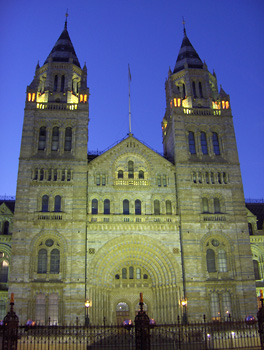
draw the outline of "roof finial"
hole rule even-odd
[[[65,18],[65,25],[64,29],[67,30],[67,17],[69,16],[68,12],[68,8],[66,11]]]
[[[182,17],[183,20],[182,21],[183,27],[184,35],[186,35],[185,22],[184,17]]]

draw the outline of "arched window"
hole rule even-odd
[[[119,179],[123,179],[123,170],[119,170],[118,173],[118,177]]]
[[[222,296],[222,306],[224,318],[229,319],[229,315],[232,314],[232,308],[231,301],[231,297],[229,292],[224,292]]]
[[[138,179],[144,179],[144,171],[140,170],[139,173],[138,177],[140,178]]]
[[[209,154],[208,153],[207,143],[206,134],[205,132],[201,132],[200,136],[201,144],[202,153],[205,155]]]
[[[54,212],[61,212],[61,196],[57,195],[56,197],[55,195],[54,208]]]
[[[38,253],[38,271],[36,271],[40,274],[45,273],[47,273],[47,250],[45,249],[40,249]]]
[[[35,312],[36,312],[35,316],[36,322],[38,325],[44,325],[45,323],[46,308],[45,295],[43,294],[38,294],[36,298],[36,308]]]
[[[129,201],[128,200],[124,200],[123,203],[123,213],[124,215],[128,215],[129,213]]]
[[[122,279],[127,279],[127,269],[126,268],[122,268]]]
[[[215,132],[212,133],[212,138],[213,148],[215,155],[220,155],[220,151],[219,142],[218,134]]]
[[[45,128],[44,126],[40,128],[39,133],[39,137],[38,150],[42,151],[45,150],[46,146],[46,126]]]
[[[61,78],[61,92],[65,91],[64,90],[65,82],[65,75],[62,75]]]
[[[104,202],[104,214],[110,214],[110,200],[109,199],[105,199]]]
[[[7,221],[5,221],[3,227],[3,234],[9,234],[9,222]]]
[[[44,169],[40,169],[40,178],[39,176],[40,181],[43,181],[44,179]]]
[[[137,199],[135,202],[135,214],[137,215],[141,215],[141,201]]]
[[[59,129],[58,127],[54,127],[52,131],[52,141],[51,150],[53,151],[57,151],[59,148]]]
[[[3,260],[2,262],[1,260],[0,267],[0,283],[7,283],[8,281],[8,276],[9,262],[7,260]]]
[[[54,80],[54,91],[57,91],[58,85],[58,75],[55,75]]]
[[[253,260],[253,264],[254,270],[255,280],[260,280],[261,278],[259,268],[259,262],[257,260]]]
[[[171,201],[170,200],[166,200],[166,213],[167,215],[171,215],[172,214],[172,210]]]
[[[59,306],[58,299],[58,295],[54,293],[49,295],[49,299],[48,316],[50,321],[50,325],[56,325],[58,324]]]
[[[196,98],[197,97],[196,92],[196,88],[194,80],[192,83],[193,95],[193,97]]]
[[[206,198],[202,198],[202,211],[203,213],[207,213],[209,212],[208,199]]]
[[[203,98],[202,83],[200,82],[199,82],[199,90],[200,98]]]
[[[206,253],[207,270],[209,272],[216,272],[215,255],[215,254],[214,250],[210,249],[208,249]]]
[[[141,269],[140,268],[136,268],[136,277],[137,279],[141,279]]]
[[[214,198],[214,211],[215,213],[219,213],[221,212],[220,208],[221,210],[220,205],[220,200],[218,198]]]
[[[160,215],[160,201],[158,200],[154,200],[154,215]]]
[[[51,251],[50,260],[50,273],[57,274],[60,272],[60,251],[58,249],[54,249]]]
[[[134,279],[134,270],[133,266],[130,266],[129,269],[129,279]]]
[[[92,202],[92,214],[98,214],[98,200],[97,199],[93,199]]]
[[[211,294],[211,317],[214,319],[219,319],[221,315],[220,312],[220,310],[219,295],[215,292]]]
[[[134,162],[132,161],[128,161],[128,177],[129,179],[133,179],[134,177]]]
[[[71,151],[72,147],[72,129],[71,127],[67,127],[65,131],[65,145],[64,150],[67,151]]]
[[[227,270],[227,258],[225,250],[221,249],[218,252],[218,271],[221,272],[227,272],[228,268]]]
[[[40,211],[44,212],[48,212],[48,209],[49,199],[48,195],[44,195],[43,197],[42,195],[42,210]]]
[[[194,132],[192,132],[190,131],[188,136],[189,144],[189,152],[192,154],[196,154],[195,139]]]

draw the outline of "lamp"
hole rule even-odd
[[[85,326],[87,327],[89,324],[89,315],[88,311],[89,307],[93,306],[92,305],[92,304],[91,300],[87,299],[85,301]]]

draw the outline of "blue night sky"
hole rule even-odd
[[[0,195],[15,195],[18,165],[24,110],[26,86],[30,84],[33,78],[37,62],[43,64],[63,29],[66,9],[69,11],[68,30],[81,66],[86,62],[88,73],[88,84],[91,94],[90,98],[89,151],[104,150],[128,134],[128,63],[130,64],[132,79],[131,88],[132,134],[155,150],[162,152],[161,123],[165,110],[165,94],[164,85],[169,67],[174,67],[183,37],[182,15],[185,19],[187,35],[202,60],[205,60],[210,71],[215,70],[219,84],[230,95],[244,188],[246,198],[264,199],[263,175],[264,171],[264,113],[263,102],[264,82],[264,4],[263,0],[122,0],[81,0],[77,1],[63,0],[51,1],[13,0],[1,2],[0,21],[0,41],[1,45],[0,66],[1,79],[0,92],[1,96],[0,179]]]

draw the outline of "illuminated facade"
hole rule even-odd
[[[216,76],[210,73],[197,54],[185,33],[174,71],[170,71],[166,83],[166,112],[162,122],[164,157],[154,152],[130,134],[116,145],[101,155],[87,155],[89,112],[89,95],[86,66],[81,68],[69,36],[65,22],[65,28],[42,67],[38,65],[32,83],[28,86],[19,166],[12,245],[12,262],[9,280],[9,292],[15,293],[16,311],[23,323],[29,318],[41,323],[59,323],[73,321],[77,317],[84,321],[86,304],[90,306],[88,312],[92,324],[121,322],[125,318],[134,319],[138,308],[139,293],[143,292],[146,311],[158,322],[176,322],[177,316],[200,320],[203,314],[210,318],[238,317],[257,313],[256,289],[248,229],[247,212],[245,206],[229,97],[222,88],[218,91]]]

